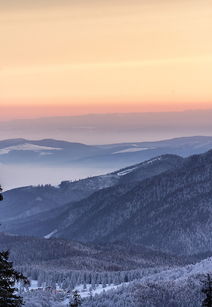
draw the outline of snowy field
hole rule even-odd
[[[128,285],[130,283],[122,283],[118,285],[110,284],[112,285],[105,285],[103,286],[102,284],[93,286],[90,284],[84,284],[86,285],[81,284],[77,286],[72,290],[75,291],[77,290],[83,300],[84,299],[92,296],[93,297],[99,295],[100,295],[105,292],[112,290],[115,290],[119,288],[124,285]],[[60,304],[60,305],[65,306],[69,306],[70,299],[71,295],[66,293],[65,291],[61,289],[57,286],[56,292],[57,291],[63,293],[65,298]],[[29,288],[29,291],[37,291],[41,290],[46,291],[44,286],[39,287],[38,282],[37,280],[31,280],[30,282],[31,284]]]
[[[201,293],[200,288],[201,286],[200,277],[205,274],[212,273],[212,257],[191,265],[167,269],[165,269],[159,273],[148,274],[141,279],[119,284],[118,285],[112,284],[111,285],[105,284],[92,285],[90,284],[81,284],[75,287],[72,291],[77,290],[83,300],[83,307],[89,302],[88,298],[92,297],[92,302],[98,302],[111,297],[116,297],[116,292],[118,296],[122,293],[128,293],[128,299],[130,296],[130,289],[133,289],[137,287],[144,287],[143,290],[147,290],[149,284],[153,285],[157,285],[157,287],[162,287],[167,284],[167,287],[173,287],[169,290],[174,292],[174,288],[179,289],[186,288],[189,283],[189,280],[192,280],[193,286],[196,287],[195,293]],[[69,303],[73,293],[60,289],[57,285],[56,290],[51,291],[51,290],[45,288],[45,284],[39,287],[37,280],[32,280],[29,290],[24,297],[28,297],[28,301],[34,304],[34,301],[38,302],[38,305],[30,305],[30,303],[26,304],[26,307],[48,306],[57,307],[69,306]],[[51,305],[42,305],[42,302],[47,298],[51,301]],[[128,306],[134,306],[133,304]]]

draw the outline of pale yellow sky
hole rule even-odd
[[[36,1],[28,0],[6,1],[0,0],[0,36],[1,40],[0,57],[0,106],[6,106],[65,105],[75,108],[81,105],[88,107],[98,105],[98,109],[105,106],[113,111],[113,106],[120,106],[120,110],[129,109],[130,105],[135,105],[140,110],[158,110],[165,105],[165,109],[208,108],[212,107],[212,91],[211,87],[212,75],[212,2],[208,0],[140,0],[65,1]]]

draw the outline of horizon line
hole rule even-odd
[[[82,114],[68,115],[59,115],[57,116],[53,115],[45,116],[29,117],[17,118],[2,120],[0,117],[0,123],[6,123],[16,121],[35,120],[51,118],[53,119],[56,118],[66,118],[79,117],[96,116],[100,116],[123,115],[132,115],[151,114],[168,114],[170,113],[175,114],[179,113],[196,112],[194,113],[201,112],[208,112],[212,111],[212,106],[211,108],[199,109],[189,109],[170,111],[172,110],[154,111],[143,111],[135,112],[137,111],[131,112],[100,112],[94,113],[94,112]]]

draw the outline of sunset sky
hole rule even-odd
[[[190,109],[203,109],[212,108],[212,0],[206,0],[22,0],[0,0],[0,97],[1,117],[8,119],[12,118],[109,112],[162,111],[168,111]]]

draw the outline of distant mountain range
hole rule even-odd
[[[200,154],[212,149],[212,137],[197,137],[179,138],[161,141],[153,142],[121,143],[117,144],[92,146],[79,143],[74,143],[50,139],[40,140],[15,139],[0,141],[0,163],[9,164],[20,164],[60,166],[71,166],[71,165],[83,167],[97,167],[103,169],[116,169],[121,168],[153,158],[153,157],[165,154],[175,154],[184,157],[194,154]]]
[[[174,155],[163,155],[104,176],[99,176],[75,182],[63,182],[58,188],[50,186],[28,187],[9,191],[5,193],[5,201],[1,208],[1,214],[2,230],[16,234],[27,235],[32,235],[49,238],[54,237],[63,238],[76,241],[97,243],[121,241],[141,245],[168,253],[186,255],[202,253],[212,250],[212,241],[211,237],[212,225],[212,150],[204,154],[184,158]]]
[[[121,143],[127,140],[134,142],[148,140],[158,140],[172,138],[180,136],[207,135],[211,135],[212,129],[212,109],[210,110],[190,110],[179,112],[154,112],[132,113],[96,114],[90,114],[78,116],[72,116],[52,117],[29,119],[12,120],[7,122],[0,120],[0,139],[23,137],[27,139],[31,138],[36,139],[50,138],[67,140],[69,141],[74,140],[82,143],[91,144]]]

